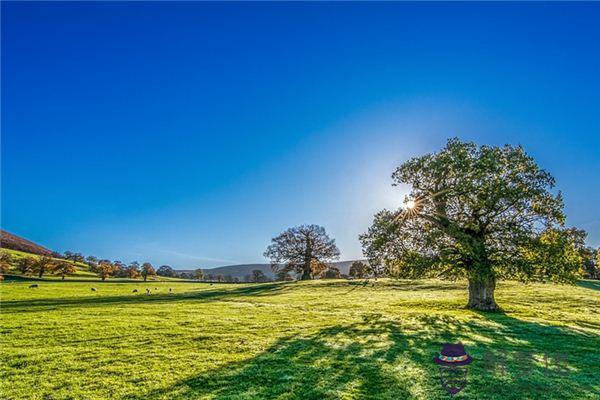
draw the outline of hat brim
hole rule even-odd
[[[436,364],[444,366],[461,366],[470,364],[473,360],[471,356],[468,356],[468,358],[462,361],[456,362],[450,362],[444,361],[440,359],[437,356],[433,358],[433,360]]]

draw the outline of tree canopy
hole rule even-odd
[[[354,261],[351,265],[349,271],[349,276],[360,279],[361,278],[363,278],[367,276],[369,272],[369,268],[367,264],[361,261]]]
[[[551,280],[557,282],[571,282],[577,278],[581,262],[576,255],[573,233],[563,227],[565,218],[561,194],[551,192],[555,182],[551,175],[539,167],[521,146],[478,146],[474,143],[451,139],[441,151],[410,159],[395,170],[392,176],[395,185],[409,185],[411,190],[405,201],[405,207],[394,211],[384,210],[376,214],[370,230],[361,236],[364,252],[372,266],[383,266],[392,274],[404,277],[433,276],[451,278],[467,278],[469,282],[469,307],[482,310],[497,310],[494,293],[497,279],[510,278],[524,280]]]
[[[162,265],[156,270],[156,274],[159,276],[170,277],[174,277],[176,276],[176,272],[173,269],[173,268],[167,265]]]
[[[141,274],[143,278],[144,281],[146,281],[148,276],[151,275],[155,275],[156,273],[154,268],[151,263],[150,263],[147,262],[143,264],[141,268]]]
[[[276,237],[272,239],[272,243],[267,248],[264,254],[265,257],[270,259],[272,268],[275,273],[281,270],[288,272],[294,271],[300,274],[302,280],[312,279],[327,268],[327,262],[338,258],[340,253],[336,245],[334,239],[329,238],[323,227],[316,225],[302,225],[288,229]]]

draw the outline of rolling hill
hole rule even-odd
[[[51,255],[54,253],[53,251],[33,242],[8,232],[4,230],[0,230],[0,248],[2,248],[24,252],[39,255]]]
[[[225,266],[207,269],[203,269],[206,274],[221,275],[225,276],[228,275],[242,279],[247,275],[251,274],[253,270],[261,270],[268,278],[274,278],[274,274],[269,263],[257,263],[255,264],[242,264]],[[355,260],[351,260],[349,261],[343,261],[328,263],[331,265],[339,269],[342,274],[348,274],[351,265]],[[192,270],[177,270],[181,272],[192,272]]]
[[[0,242],[0,248],[38,255],[55,255],[53,251],[33,242],[8,232],[4,230],[0,230],[1,235]],[[255,263],[253,264],[245,264],[231,265],[207,269],[205,269],[205,274],[221,275],[225,276],[229,275],[243,280],[246,275],[250,275],[252,271],[257,269],[261,271],[269,278],[274,278],[274,274],[269,263]],[[350,265],[356,260],[342,261],[330,263],[329,264],[339,269],[342,274],[349,274]],[[192,272],[194,270],[182,269],[177,272]],[[96,274],[89,273],[91,276]]]

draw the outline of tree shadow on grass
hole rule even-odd
[[[259,284],[235,288],[228,288],[177,293],[154,293],[147,295],[141,291],[136,294],[132,294],[116,296],[107,296],[99,295],[83,297],[55,298],[34,299],[11,301],[2,301],[1,306],[3,313],[18,312],[33,312],[46,310],[50,308],[83,307],[111,305],[117,305],[171,302],[196,300],[201,301],[217,301],[226,300],[238,297],[249,296],[255,297],[260,296],[272,295],[284,289],[285,283],[274,283],[272,284]],[[132,286],[122,289],[130,293]]]
[[[577,286],[598,291],[600,291],[600,281],[585,280],[581,280],[577,282]]]
[[[471,399],[590,399],[596,398],[598,354],[590,355],[600,345],[598,336],[584,335],[562,328],[527,322],[499,314],[481,316],[473,313],[467,319],[441,315],[412,315],[400,320],[385,320],[378,314],[365,315],[363,321],[345,326],[334,326],[305,337],[286,337],[279,340],[266,351],[253,358],[224,365],[215,370],[183,380],[169,387],[125,399],[213,399],[222,400],[263,399],[446,399],[450,396],[441,388],[437,367],[432,361],[443,343],[463,342],[474,360],[470,367],[468,387],[456,398]],[[551,362],[556,361],[556,350],[561,350],[570,356],[564,363],[565,371],[555,371],[546,367],[542,358],[547,354]],[[491,363],[485,357],[490,350],[495,353]],[[533,352],[534,358],[514,356]]]

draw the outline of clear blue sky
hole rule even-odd
[[[485,144],[522,144],[555,178],[565,197],[568,223],[588,230],[590,245],[600,246],[600,3],[563,4],[385,3],[257,3],[16,3],[2,2],[2,227],[58,251],[71,250],[113,259],[167,263],[178,268],[264,261],[262,253],[272,237],[291,225],[319,223],[336,239],[345,260],[362,257],[357,235],[367,229],[376,210],[400,205],[405,189],[390,187],[392,170],[408,157],[439,149],[451,135]]]

